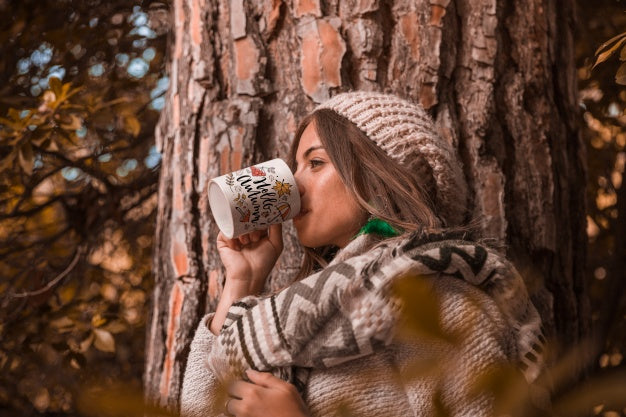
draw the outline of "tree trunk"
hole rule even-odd
[[[544,318],[547,334],[569,347],[587,334],[590,320],[583,279],[585,246],[584,183],[584,152],[577,124],[576,83],[573,53],[573,0],[327,0],[268,0],[256,2],[240,0],[174,0],[171,12],[173,23],[169,68],[171,85],[156,134],[162,159],[154,268],[156,283],[147,338],[145,380],[146,397],[176,410],[190,341],[200,318],[215,307],[224,276],[215,246],[217,231],[208,207],[207,186],[211,178],[263,160],[286,156],[299,120],[335,92],[353,89],[389,91],[418,100],[433,116],[442,135],[459,147],[466,175],[473,190],[473,213],[485,235],[503,246],[526,277],[533,299]],[[286,227],[286,249],[269,284],[273,288],[284,285],[295,273],[301,254],[290,226]]]

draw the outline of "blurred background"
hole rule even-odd
[[[166,1],[76,0],[0,0],[0,121],[0,416],[84,416],[102,413],[86,400],[85,392],[113,395],[127,404],[126,416],[140,408],[147,308],[152,286],[151,263],[160,157],[154,146],[154,130],[169,82],[165,67],[166,46],[169,33],[169,5]],[[626,296],[624,236],[626,232],[626,194],[621,182],[626,162],[626,65],[626,52],[621,53],[622,42],[594,68],[596,50],[609,39],[626,31],[626,2],[619,0],[579,1],[576,34],[581,124],[587,149],[587,211],[588,259],[586,272],[593,327],[606,343],[585,375],[592,376],[624,368]],[[611,417],[626,415],[626,411],[605,406],[599,398],[593,414]]]

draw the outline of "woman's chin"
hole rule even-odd
[[[298,224],[294,223],[299,242],[302,246],[310,248],[315,248],[323,245],[319,243],[319,239],[316,239],[315,233],[312,233],[305,228],[302,224]]]

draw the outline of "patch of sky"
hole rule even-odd
[[[148,22],[148,17],[147,13],[143,12],[140,7],[136,6],[133,9],[133,13],[128,17],[130,23],[131,21],[134,26],[143,26],[147,24]]]
[[[31,95],[36,97],[36,96],[40,95],[42,91],[41,87],[37,84],[33,84],[35,85],[31,85],[30,90]]]
[[[19,60],[18,59],[17,66],[17,70],[19,75],[27,74],[29,70],[31,65],[31,61],[29,57],[27,57]]]
[[[40,154],[37,154],[35,157],[34,161],[33,166],[34,169],[38,169],[42,167],[43,167],[43,163],[42,158]]]
[[[29,110],[22,110],[19,115],[20,118],[24,118],[28,116],[29,115],[31,111]]]
[[[42,43],[37,50],[33,51],[30,57],[30,60],[32,64],[41,68],[42,68],[51,61],[53,54],[53,49],[50,45],[46,43]]]
[[[98,23],[98,19],[99,18],[95,17],[89,20],[89,27],[91,28],[95,27]]]
[[[611,117],[617,117],[620,113],[619,106],[614,102],[612,102],[608,107],[608,115]]]
[[[155,48],[151,47],[150,47],[143,51],[142,58],[148,62],[149,62],[155,58],[156,54]]]
[[[74,167],[64,167],[61,171],[62,176],[67,180],[69,181],[73,181],[79,178],[83,171],[78,168]]]
[[[129,55],[124,53],[120,53],[116,55],[116,62],[118,66],[125,66],[129,61]]]
[[[144,159],[144,163],[147,168],[151,169],[155,167],[160,163],[161,159],[161,154],[157,151],[156,146],[152,145],[150,148],[148,156]]]
[[[142,49],[146,47],[147,43],[147,39],[145,38],[141,38],[143,39],[137,39],[132,42],[133,47],[134,47],[138,49]]]
[[[150,102],[149,108],[159,111],[162,110],[165,104],[165,101],[164,97],[157,97]]]
[[[124,161],[121,166],[116,169],[116,174],[121,177],[123,177],[127,176],[130,172],[131,171],[137,168],[137,164],[138,164],[136,159],[129,159],[125,161]]]
[[[125,161],[124,160],[123,167],[126,169],[130,171],[131,171],[137,168],[138,164],[138,163],[136,159],[129,159]]]
[[[83,138],[86,136],[87,132],[87,128],[83,125],[83,126],[76,130],[76,134],[79,138]]]
[[[65,76],[66,72],[65,68],[60,65],[55,65],[49,68],[47,78],[55,77],[59,79],[59,80],[63,80],[64,76]]]
[[[112,159],[112,154],[108,153],[104,153],[106,154],[103,154],[98,157],[98,161],[103,163],[108,162]]]
[[[165,76],[157,80],[157,84],[154,89],[151,90],[150,95],[152,100],[149,107],[155,110],[159,111],[163,109],[165,102],[163,95],[167,90],[169,86],[169,77]]]
[[[104,74],[104,65],[100,63],[97,64],[93,65],[92,65],[89,70],[89,73],[90,75],[95,77],[99,77]]]
[[[153,39],[156,37],[156,33],[151,29],[147,26],[143,25],[145,26],[139,26],[133,29],[128,33],[131,35],[135,35],[135,34],[149,39]]]
[[[162,95],[166,92],[169,86],[169,78],[168,76],[164,76],[158,80],[156,85],[154,89],[152,89],[150,93],[150,97],[153,98],[153,99]]]
[[[135,58],[130,61],[128,66],[127,71],[130,75],[136,78],[142,78],[146,74],[149,69],[149,65],[143,59],[139,58]]]

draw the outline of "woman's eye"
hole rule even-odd
[[[322,165],[324,162],[320,160],[313,159],[309,161],[309,164],[311,168],[314,168]]]

